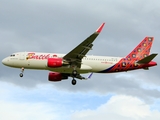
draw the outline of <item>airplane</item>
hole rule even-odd
[[[113,73],[122,72],[140,69],[148,70],[149,68],[150,67],[155,66],[158,64],[152,60],[156,57],[157,53],[151,54],[150,55],[150,51],[154,37],[145,37],[138,45],[138,46],[125,57],[119,57],[103,56],[85,55],[89,52],[88,51],[92,50],[94,40],[95,40],[102,30],[105,24],[106,23],[102,23],[102,25],[92,34],[67,54],[50,53],[30,52],[17,52],[12,54],[8,57],[4,58],[2,61],[3,64],[7,66],[17,68],[21,68],[20,78],[21,77],[23,77],[24,69],[29,69],[46,70],[50,71],[48,75],[48,80],[54,82],[69,79],[67,78],[72,77],[72,82],[71,80],[72,85],[76,85],[76,80],[75,78],[82,80],[88,79],[91,78],[92,74],[95,73]],[[81,76],[81,74],[85,74],[83,73],[91,73],[88,78]]]

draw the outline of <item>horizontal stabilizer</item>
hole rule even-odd
[[[139,64],[146,64],[153,60],[158,54],[152,54],[148,56],[136,62]]]

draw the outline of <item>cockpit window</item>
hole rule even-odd
[[[9,56],[13,57],[16,56],[14,55],[16,54],[13,54]]]

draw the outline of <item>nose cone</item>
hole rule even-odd
[[[6,65],[7,65],[7,60],[8,62],[7,58],[4,58],[2,61],[3,64]]]

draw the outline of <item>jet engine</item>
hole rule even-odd
[[[47,65],[49,67],[55,68],[56,67],[61,67],[63,64],[63,59],[61,58],[48,58]]]
[[[60,81],[64,79],[68,79],[68,76],[61,73],[55,72],[50,72],[48,76],[48,80],[50,81],[57,82],[55,81]]]

